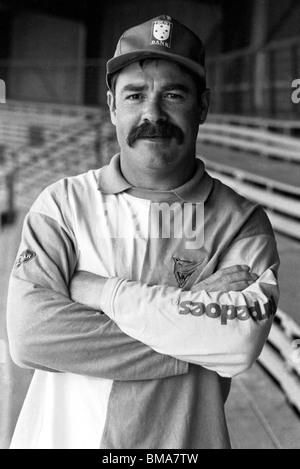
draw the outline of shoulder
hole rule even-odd
[[[91,170],[86,173],[81,174],[76,176],[64,178],[49,186],[45,190],[45,195],[49,195],[51,197],[57,197],[57,195],[65,194],[67,196],[73,193],[80,192],[83,190],[89,192],[97,189],[97,184],[100,170],[99,169],[95,170]]]
[[[50,185],[41,193],[32,206],[29,213],[37,213],[51,217],[59,221],[63,215],[68,214],[73,206],[79,205],[78,210],[90,198],[91,194],[97,191],[97,182],[100,169],[96,170],[92,170],[86,173],[77,176],[64,178]]]
[[[254,236],[260,234],[266,234],[273,235],[273,230],[268,217],[262,205],[254,201],[249,200],[228,186],[217,179],[213,179],[213,186],[209,203],[218,212],[218,216],[227,220],[228,224],[241,228],[238,236],[244,237],[249,236]]]
[[[212,177],[213,183],[211,195],[214,203],[225,205],[229,208],[230,207],[238,208],[239,206],[252,208],[255,204],[240,194],[232,188],[222,182],[218,179]]]

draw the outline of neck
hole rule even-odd
[[[132,168],[130,164],[128,164],[126,160],[121,158],[121,171],[124,177],[133,187],[151,190],[162,191],[169,191],[183,185],[193,177],[196,171],[196,159],[191,160],[188,164],[185,162],[184,166],[170,169],[168,171],[164,171],[147,168],[141,168],[140,170],[136,168]]]

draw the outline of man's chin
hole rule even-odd
[[[160,170],[164,169],[169,168],[176,163],[176,158],[174,158],[174,152],[173,155],[168,152],[164,152],[160,151],[159,153],[154,151],[142,151],[138,157],[142,167],[154,170]]]

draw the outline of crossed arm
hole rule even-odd
[[[182,291],[176,288],[157,285],[151,286],[116,278],[105,280],[85,272],[77,272],[71,283],[71,297],[94,308],[100,304],[103,311],[128,335],[150,346],[153,350],[187,362],[203,366],[225,377],[232,377],[249,368],[258,357],[268,336],[276,309],[277,291],[276,280],[272,271],[268,270],[264,273],[260,282],[259,277],[251,272],[248,266],[238,265],[221,269],[193,287],[190,291]],[[99,297],[99,284],[103,286]]]
[[[225,376],[231,376],[250,366],[260,351],[269,331],[272,319],[271,315],[259,322],[247,314],[256,302],[261,311],[272,294],[278,300],[276,281],[269,269],[267,274],[259,279],[245,266],[233,266],[220,270],[197,285],[189,292],[166,286],[150,286],[124,279],[106,279],[87,273],[75,273],[77,260],[72,241],[66,230],[50,217],[36,213],[30,213],[25,222],[20,252],[29,248],[37,254],[34,259],[15,268],[11,278],[8,303],[8,330],[11,353],[15,362],[21,366],[51,371],[66,372],[109,379],[130,380],[157,379],[188,372],[188,363],[196,363],[216,371]],[[227,309],[225,325],[198,311],[195,302],[201,305],[231,305],[236,317],[231,319]],[[179,297],[178,306],[174,309],[173,300]],[[245,306],[248,310],[238,309]]]
[[[32,260],[16,265],[12,273],[8,293],[7,324],[10,352],[15,363],[21,367],[56,372],[62,372],[123,381],[157,379],[188,373],[188,364],[174,358],[154,352],[151,348],[127,335],[107,316],[99,313],[99,308],[94,309],[72,300],[69,291],[69,283],[76,269],[77,257],[72,239],[66,229],[51,217],[31,212],[25,220],[18,258],[25,249],[31,249],[36,255]]]
[[[237,265],[221,269],[204,280],[194,285],[191,290],[193,292],[198,292],[202,290],[207,292],[220,291],[218,292],[242,291],[254,283],[259,278],[257,274],[251,272],[249,266],[243,265]],[[98,310],[100,306],[100,300],[105,285],[108,279],[85,271],[77,271],[72,278],[69,287],[70,291],[70,295],[73,301],[81,303],[93,309]]]

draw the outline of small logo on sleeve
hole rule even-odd
[[[171,47],[172,31],[173,27],[173,23],[172,23],[168,21],[156,21],[152,23],[151,37],[150,44],[152,45],[156,45],[163,46],[169,48]]]
[[[14,266],[14,270],[18,268],[24,263],[30,262],[32,260],[36,257],[36,253],[31,250],[27,249],[28,250],[23,251],[19,257],[18,257]]]

